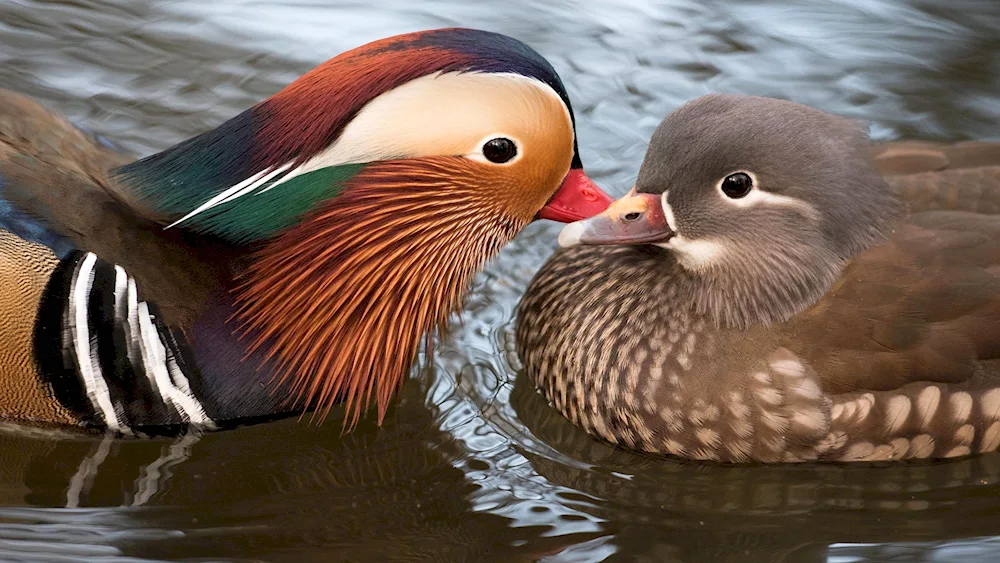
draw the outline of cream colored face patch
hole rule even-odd
[[[290,162],[265,170],[221,192],[171,225],[175,225],[216,206],[240,197],[272,189],[300,175],[331,166],[436,156],[460,156],[491,166],[524,169],[523,177],[538,181],[551,170],[560,169],[559,181],[568,169],[573,157],[574,135],[571,115],[559,95],[548,85],[538,80],[513,73],[451,73],[433,74],[415,79],[374,98],[359,111],[331,146],[299,165]],[[483,144],[496,137],[508,138],[517,146],[517,156],[506,162],[496,165],[482,156]],[[267,184],[280,174],[280,180]],[[549,194],[540,194],[543,201]]]
[[[509,137],[519,148],[518,158],[541,146],[561,147],[571,158],[573,142],[572,122],[568,110],[554,90],[540,81],[515,74],[443,73],[418,78],[377,97],[367,104],[347,126],[335,144],[303,165],[314,169],[332,165],[429,156],[463,156],[487,162],[482,156],[482,145],[494,137]]]

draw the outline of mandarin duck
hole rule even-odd
[[[310,411],[325,416],[333,403],[345,402],[345,429],[375,400],[380,423],[415,359],[419,344],[444,327],[477,270],[529,223],[538,218],[569,222],[603,210],[612,200],[584,175],[577,148],[574,116],[566,90],[551,65],[527,45],[503,35],[467,29],[443,29],[396,36],[365,45],[327,61],[267,99],[212,130],[133,163],[19,94],[0,92],[0,354],[0,416],[12,420],[139,434],[194,427],[212,429]]]
[[[516,328],[517,348],[528,375],[558,411],[593,436],[630,449],[694,459],[733,462],[863,461],[954,457],[995,450],[1000,444],[1000,144],[972,142],[949,146],[906,142],[871,146],[864,124],[787,101],[747,96],[709,95],[683,105],[658,125],[632,191],[601,214],[565,226],[558,239],[562,247],[533,278],[520,304]]]

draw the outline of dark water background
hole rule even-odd
[[[335,422],[319,427],[294,420],[169,441],[121,441],[0,432],[0,560],[67,561],[187,560],[192,561],[729,561],[1000,561],[1000,456],[991,455],[941,464],[880,467],[713,467],[631,455],[591,441],[550,410],[516,369],[510,321],[518,296],[553,246],[557,226],[533,224],[477,281],[464,316],[429,367],[415,374],[383,429],[369,422],[345,438]],[[0,0],[0,86],[28,93],[140,155],[161,149],[226,120],[332,55],[373,39],[411,30],[458,25],[496,30],[526,41],[550,59],[566,83],[577,110],[582,157],[591,174],[619,196],[632,184],[649,134],[665,113],[691,97],[716,90],[785,97],[872,122],[878,139],[1000,139],[1000,3],[994,0],[600,1],[215,0],[155,2],[132,0]]]

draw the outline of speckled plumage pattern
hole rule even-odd
[[[776,349],[771,357],[755,355],[748,341],[741,342],[735,329],[716,330],[692,310],[689,301],[678,307],[648,306],[651,292],[670,304],[685,292],[689,282],[679,269],[671,274],[660,267],[661,249],[640,248],[580,248],[561,251],[538,273],[520,306],[518,322],[518,349],[526,368],[555,406],[574,423],[600,438],[630,448],[694,458],[740,461],[751,459],[774,461],[808,457],[813,443],[829,428],[829,399],[800,377],[789,354]]]
[[[962,146],[898,143],[872,148],[876,166],[909,210],[888,239],[850,260],[822,297],[782,322],[732,326],[697,304],[705,280],[680,264],[671,251],[654,246],[578,247],[559,250],[534,277],[519,307],[517,325],[518,352],[528,374],[559,412],[592,435],[627,448],[697,459],[731,462],[863,461],[953,457],[998,449],[1000,438],[1000,214],[1000,144],[969,143]]]

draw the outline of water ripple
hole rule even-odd
[[[999,456],[941,464],[869,468],[820,467],[727,469],[631,454],[594,442],[551,410],[518,371],[511,323],[520,293],[554,247],[556,225],[531,224],[475,281],[466,312],[411,381],[381,430],[369,420],[344,437],[334,423],[319,427],[295,420],[176,440],[140,442],[0,432],[0,551],[4,560],[141,561],[166,559],[302,561],[408,559],[597,561],[752,559],[761,560],[985,560],[996,551]],[[0,85],[30,94],[135,154],[149,154],[219,124],[338,52],[386,35],[431,27],[458,25],[502,31],[528,42],[552,61],[567,85],[576,110],[582,156],[589,173],[619,195],[633,182],[649,136],[663,115],[688,99],[714,90],[778,96],[870,121],[875,138],[1000,139],[1000,4],[978,0],[805,0],[793,3],[776,0],[633,0],[477,3],[442,0],[429,4],[398,0],[341,1],[187,0],[159,3],[118,0],[17,0],[0,4]]]

